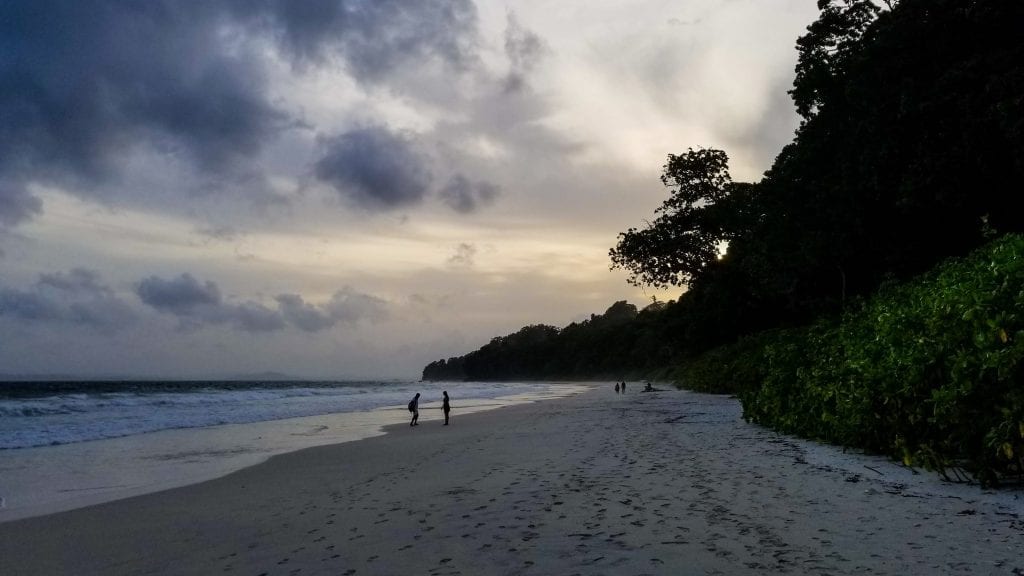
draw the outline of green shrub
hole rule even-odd
[[[765,377],[764,364],[764,345],[775,336],[776,332],[770,331],[745,337],[733,344],[716,348],[694,358],[688,359],[672,367],[664,377],[674,381],[677,387],[700,392],[722,394],[739,394],[744,390],[759,386]]]
[[[921,465],[945,474],[967,471],[985,484],[1010,476],[1024,476],[1024,236],[1009,235],[963,258],[949,261],[913,282],[885,287],[869,301],[853,304],[841,318],[824,320],[808,327],[773,332],[702,356],[677,371],[684,386],[708,390],[712,381],[741,383],[727,389],[739,393],[747,419],[790,433],[889,454],[911,465]]]

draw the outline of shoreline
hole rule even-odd
[[[549,574],[553,573],[694,574],[760,574],[770,571],[843,574],[967,573],[1008,574],[1024,569],[1018,550],[1024,535],[1024,501],[1017,492],[991,493],[974,486],[947,485],[922,473],[909,483],[876,459],[798,440],[743,422],[735,399],[677,391],[620,395],[598,388],[576,396],[467,415],[453,414],[452,426],[393,424],[383,436],[291,452],[208,482],[60,513],[0,524],[0,555],[13,574],[208,573],[272,574],[315,573]]]
[[[264,462],[274,456],[313,447],[356,441],[384,434],[390,424],[408,419],[405,406],[386,406],[370,410],[201,427],[168,429],[132,435],[50,446],[29,447],[0,451],[0,524],[21,519],[47,515],[209,481]],[[574,394],[586,388],[586,384],[551,382],[558,387],[556,392],[458,400],[455,414],[467,414]],[[421,422],[440,419],[440,401],[421,405]]]

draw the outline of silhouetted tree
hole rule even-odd
[[[712,149],[690,149],[683,155],[670,154],[660,180],[670,191],[670,197],[654,212],[659,215],[643,229],[630,228],[627,232],[619,234],[617,246],[609,251],[613,269],[622,268],[630,272],[629,282],[638,285],[645,284],[659,287],[688,284],[719,256],[724,243],[742,231],[744,225],[742,205],[749,187],[732,181],[728,171],[728,158],[724,151]]]

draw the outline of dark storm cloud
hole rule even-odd
[[[0,3],[0,226],[13,226],[40,212],[40,202],[28,189],[32,182],[68,187],[77,194],[103,195],[103,186],[117,181],[125,157],[136,150],[155,151],[180,161],[216,181],[261,171],[253,160],[270,138],[295,122],[268,97],[265,44],[255,40],[266,38],[296,62],[314,65],[340,63],[359,81],[382,82],[401,65],[435,59],[458,68],[475,57],[476,7],[468,0],[356,0],[264,1],[219,0],[174,2],[118,0],[64,1],[14,0]]]
[[[190,274],[184,273],[176,278],[168,280],[155,276],[144,279],[136,287],[136,293],[145,304],[159,311],[176,317],[183,329],[197,329],[212,325],[228,325],[247,332],[263,332],[280,330],[289,325],[306,332],[317,332],[331,328],[338,324],[355,324],[364,320],[374,322],[387,318],[388,307],[385,301],[370,295],[358,292],[348,287],[336,292],[330,301],[322,305],[309,304],[298,294],[283,294],[276,296],[277,310],[253,301],[238,303],[225,301],[217,284],[211,281],[201,282]]]
[[[420,203],[428,192],[432,177],[425,157],[411,136],[393,132],[385,127],[377,126],[358,129],[324,140],[325,152],[313,168],[317,178],[330,185],[341,195],[359,207],[370,210],[390,210]]]
[[[286,117],[266,101],[263,91],[265,82],[256,56],[229,50],[222,37],[227,15],[213,3],[199,2],[60,1],[40,2],[14,0],[0,6],[0,111],[4,112],[0,130],[0,175],[11,184],[0,188],[4,204],[32,208],[32,199],[25,185],[34,181],[91,190],[116,178],[124,154],[143,144],[189,161],[203,171],[221,173],[258,151],[263,140],[280,127]],[[32,215],[31,209],[5,218],[16,223]]]
[[[218,285],[211,281],[201,282],[188,273],[184,273],[178,277],[167,281],[155,275],[140,281],[136,288],[136,293],[142,302],[157,310],[174,316],[179,319],[181,327],[185,329],[196,329],[208,325],[230,325],[237,329],[249,332],[261,332],[278,330],[284,328],[285,324],[280,313],[256,302],[232,303],[223,301]]]
[[[276,297],[281,313],[287,321],[301,330],[309,332],[316,332],[333,327],[337,321],[328,313],[316,306],[304,302],[301,296],[290,294],[284,294]]]
[[[136,288],[136,293],[144,303],[160,311],[178,315],[187,315],[200,308],[219,307],[222,303],[220,291],[218,287],[214,282],[208,281],[201,283],[190,274],[184,273],[177,278],[170,280],[165,280],[156,276],[152,276],[141,281]]]
[[[39,281],[28,290],[20,290],[0,287],[0,316],[34,323],[51,322],[87,326],[108,332],[117,330],[135,322],[136,314],[130,306],[115,295],[111,288],[103,284],[97,272],[81,269],[75,269],[65,273],[41,275]]]
[[[215,323],[230,322],[238,329],[248,332],[263,332],[279,330],[285,328],[285,322],[279,312],[257,303],[248,302],[240,305],[231,305],[221,307],[221,317],[215,317],[210,320]]]
[[[42,203],[38,198],[31,195],[25,190],[23,182],[8,178],[0,180],[0,229],[13,226],[42,212]],[[0,158],[0,170],[3,170],[3,160]],[[2,141],[0,142],[0,151],[3,147]]]
[[[241,0],[236,3],[239,13],[256,13],[253,19],[267,27],[297,63],[320,63],[338,56],[352,75],[360,81],[378,81],[402,65],[436,58],[456,70],[475,60],[477,16],[475,4],[470,0],[306,0],[265,0],[257,3]]]
[[[500,188],[496,185],[483,181],[473,182],[461,174],[456,174],[438,193],[439,197],[451,208],[460,213],[472,213],[482,206],[490,204],[496,199],[500,192]]]

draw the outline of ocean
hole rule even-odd
[[[447,390],[451,398],[453,426],[463,414],[574,394],[587,389],[587,385],[544,382],[475,383],[463,382],[366,381],[356,382],[131,381],[127,382],[0,382],[0,522],[61,511],[209,480],[261,462],[275,455],[310,447],[356,440],[382,434],[384,425],[408,423],[407,403],[418,391],[421,395],[421,424],[440,425],[442,391]]]
[[[163,430],[258,422],[328,414],[358,412],[393,406],[403,406],[419,391],[424,404],[440,401],[442,389],[446,389],[465,406],[502,397],[550,393],[552,384],[548,383],[427,383],[408,381],[296,381],[270,382],[219,381],[105,381],[101,382],[0,382],[0,450],[56,445],[141,434]]]

